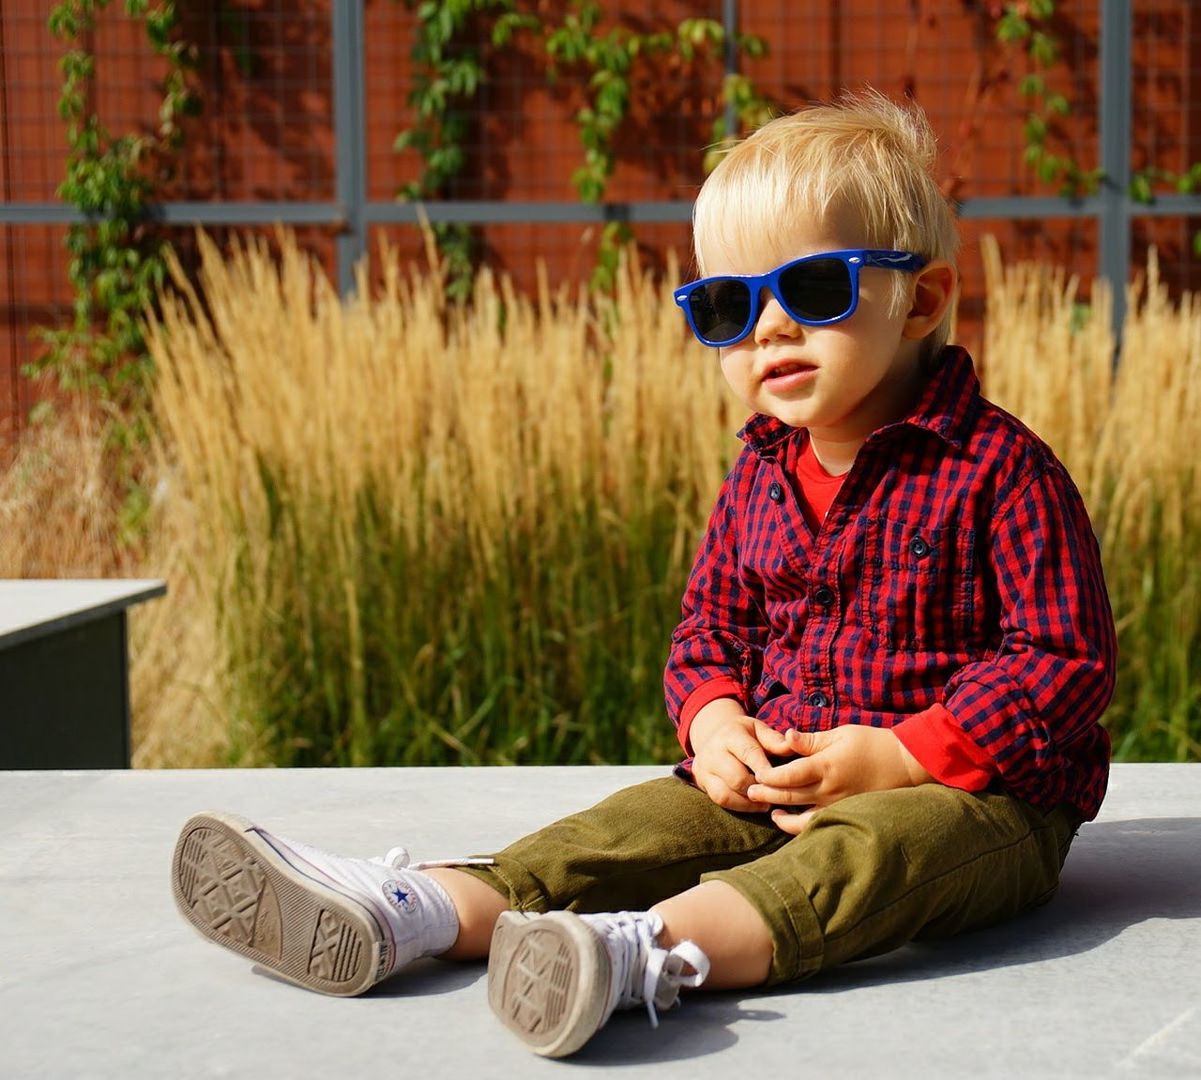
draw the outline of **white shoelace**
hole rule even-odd
[[[412,862],[408,850],[402,846],[397,846],[390,849],[384,856],[371,858],[367,861],[387,866],[394,869],[407,869],[417,871],[433,868],[484,865],[494,865],[495,860],[487,857],[434,860]]]
[[[669,950],[657,945],[656,940],[663,927],[662,919],[654,912],[618,912],[609,914],[581,916],[607,941],[611,963],[611,985],[606,1017],[616,1008],[645,1003],[652,1027],[658,1027],[657,1007],[668,1009],[678,1002],[680,987],[698,987],[708,975],[710,963],[704,952],[692,941],[682,941]],[[692,974],[684,974],[685,967],[692,967]]]

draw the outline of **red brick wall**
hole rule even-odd
[[[743,29],[765,37],[770,55],[746,66],[760,88],[787,108],[866,82],[893,94],[910,93],[926,108],[940,137],[948,183],[959,198],[1053,193],[1022,165],[1024,104],[1014,89],[1025,67],[993,41],[989,5],[939,0],[902,4],[882,0],[758,0],[741,4]],[[200,46],[203,115],[189,124],[177,175],[162,193],[167,199],[333,201],[335,193],[330,0],[233,0],[222,5],[195,5],[185,22],[185,34]],[[584,99],[580,78],[564,72],[552,85],[534,49],[486,51],[491,80],[482,88],[466,171],[449,194],[456,199],[572,200],[571,175],[582,155],[573,114]],[[52,0],[0,5],[0,200],[49,201],[63,174],[66,138],[56,112],[61,46],[45,29]],[[635,105],[608,193],[615,200],[690,199],[702,179],[701,157],[719,106],[720,65],[697,63],[636,80]],[[1139,0],[1135,4],[1135,166],[1151,161],[1178,170],[1201,158],[1201,109],[1195,101],[1201,69],[1201,17],[1186,0]],[[70,317],[63,226],[0,226],[0,427],[18,425],[32,402],[31,386],[17,372],[36,351],[29,332]],[[396,155],[392,141],[411,118],[413,15],[399,0],[368,0],[365,6],[368,196],[385,201],[420,170],[414,154]],[[95,32],[95,103],[102,121],[115,133],[147,128],[154,120],[162,69],[115,1]],[[982,298],[978,241],[983,232],[997,233],[1007,256],[1049,259],[1088,276],[1096,271],[1096,229],[1091,220],[964,222],[962,335],[970,345],[978,337]],[[485,258],[529,286],[542,259],[554,280],[584,280],[593,266],[596,230],[580,225],[510,224],[480,228]],[[1055,83],[1075,104],[1075,115],[1063,125],[1064,144],[1086,165],[1096,160],[1098,0],[1061,0],[1056,31],[1069,63],[1055,67]],[[1159,242],[1177,281],[1194,287],[1187,252],[1198,221],[1171,220],[1135,226],[1135,258],[1141,261],[1147,242]],[[630,26],[664,28],[687,16],[721,17],[721,1],[660,0],[651,22],[647,5],[610,0],[612,19]],[[670,246],[686,254],[689,230],[684,225],[653,225],[636,228],[645,255],[654,261]],[[302,233],[332,275],[334,232],[317,226]],[[376,229],[416,257],[421,249],[414,229]]]

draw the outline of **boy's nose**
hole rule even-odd
[[[795,338],[802,332],[801,325],[792,319],[769,289],[764,288],[760,297],[760,311],[753,333],[756,343],[765,344],[778,337]]]

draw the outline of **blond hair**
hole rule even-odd
[[[954,263],[959,241],[954,214],[933,176],[937,152],[936,140],[924,113],[916,104],[899,105],[873,90],[842,94],[834,103],[819,103],[771,121],[734,146],[724,156],[702,186],[693,210],[694,244],[699,268],[704,275],[706,255],[754,252],[778,265],[797,255],[787,247],[798,226],[847,215],[863,229],[859,241],[864,247],[902,250]],[[892,298],[895,310],[911,301],[912,276],[896,273]],[[931,354],[947,342],[952,317],[950,312],[926,340],[924,350]]]

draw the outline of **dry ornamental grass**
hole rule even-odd
[[[730,398],[711,353],[686,337],[666,284],[627,265],[610,300],[542,287],[532,300],[485,271],[468,306],[448,301],[436,273],[402,269],[393,251],[381,250],[376,284],[361,271],[355,299],[343,302],[289,234],[280,233],[277,254],[253,240],[223,255],[203,236],[196,286],[179,270],[147,337],[157,368],[156,441],[142,469],[156,497],[142,544],[123,548],[115,539],[120,508],[104,478],[103,430],[94,418],[73,419],[29,442],[0,482],[0,521],[9,537],[3,570],[10,575],[166,575],[171,593],[132,617],[136,765],[669,761],[678,753],[661,705],[661,670],[685,578],[716,489],[735,452],[742,408]],[[1119,691],[1107,719],[1122,757],[1201,757],[1201,470],[1201,312],[1194,297],[1171,301],[1153,262],[1131,293],[1120,367],[1114,372],[1108,300],[1101,282],[1084,304],[1079,282],[1045,266],[1003,266],[996,245],[985,245],[989,298],[982,379],[987,393],[1050,442],[1077,480],[1100,534],[1120,636]]]
[[[327,762],[641,759],[665,751],[672,737],[661,716],[660,681],[666,638],[707,505],[735,446],[719,373],[704,349],[684,346],[676,315],[655,284],[628,268],[612,304],[599,305],[543,287],[535,302],[484,272],[468,307],[448,303],[435,275],[401,271],[394,254],[382,252],[382,286],[373,291],[361,276],[356,300],[344,304],[286,234],[278,268],[263,245],[237,251],[227,260],[202,239],[201,298],[186,289],[165,304],[148,337],[160,374],[156,405],[173,496],[166,513],[186,512],[205,524],[191,552],[197,582],[225,646],[232,756],[239,761]]]

